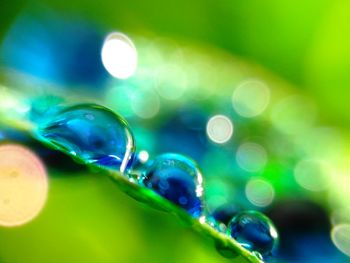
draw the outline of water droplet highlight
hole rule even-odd
[[[49,121],[40,127],[37,133],[40,138],[62,151],[68,153],[76,158],[85,162],[116,169],[123,173],[131,166],[135,150],[134,139],[128,125],[124,119],[105,107],[93,104],[83,104],[67,108],[59,113]]]
[[[261,213],[256,211],[244,211],[237,214],[230,222],[228,226],[227,233],[245,248],[252,252],[256,252],[260,253],[263,258],[268,257],[275,253],[278,243],[278,236],[277,231],[271,220]]]
[[[202,214],[202,198],[203,194],[202,175],[195,162],[185,156],[178,154],[169,153],[158,156],[146,170],[143,177],[142,182],[145,186],[153,190],[160,195],[186,210],[190,214],[194,217],[199,218]]]

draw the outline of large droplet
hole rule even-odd
[[[270,256],[275,253],[278,243],[278,235],[276,229],[273,224],[271,220],[261,213],[256,211],[245,211],[237,214],[231,221],[228,226],[227,233],[244,247],[250,251],[254,252],[258,252],[261,256],[265,258]]]
[[[188,213],[197,218],[201,216],[202,212],[202,198],[203,192],[202,179],[202,175],[195,162],[182,155],[169,153],[158,156],[146,170],[142,182],[145,186],[153,190],[160,195],[186,210]]]
[[[67,108],[59,113],[51,120],[41,126],[38,130],[39,137],[59,149],[73,156],[79,160],[87,163],[91,163],[116,169],[123,173],[130,167],[134,155],[135,149],[133,136],[125,120],[113,112],[106,108],[95,104],[83,104]]]

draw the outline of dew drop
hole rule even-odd
[[[40,127],[37,134],[40,138],[54,146],[58,149],[69,154],[82,161],[116,169],[123,173],[131,166],[135,150],[134,139],[128,125],[125,120],[105,107],[93,104],[83,104],[67,108],[56,115],[49,121]]]
[[[227,233],[245,248],[250,251],[259,253],[264,258],[268,257],[275,253],[278,243],[278,235],[276,229],[271,220],[261,213],[256,211],[244,211],[237,214],[230,222],[228,226]]]
[[[224,257],[229,259],[236,258],[238,255],[239,254],[230,248],[226,245],[218,242],[216,244],[215,242],[215,247],[219,254]]]
[[[180,154],[166,153],[168,154],[163,154],[155,158],[151,165],[145,170],[142,182],[145,186],[151,189],[160,195],[186,210],[190,214],[194,217],[199,218],[202,214],[202,198],[203,192],[202,179],[202,175],[194,161]]]

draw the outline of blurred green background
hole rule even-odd
[[[28,5],[39,8],[46,7],[53,10],[64,17],[82,17],[113,29],[117,28],[122,31],[139,33],[152,32],[156,34],[214,45],[253,62],[260,64],[312,94],[321,107],[323,116],[342,126],[348,126],[350,122],[348,115],[350,105],[347,101],[349,89],[348,85],[350,76],[349,23],[350,4],[347,0],[295,1],[260,0],[240,1],[178,1],[174,2],[154,1],[68,1],[6,1],[1,3],[2,33],[6,28],[9,22],[19,10],[21,6]]]
[[[149,38],[162,37],[198,46],[198,53],[210,52],[211,48],[215,49],[212,55],[222,58],[221,54],[227,52],[244,61],[243,74],[249,75],[256,71],[277,84],[280,80],[289,92],[306,94],[314,100],[322,123],[336,126],[347,134],[350,126],[350,25],[350,2],[346,0],[292,1],[265,0],[229,1],[140,1],[83,1],[79,0],[61,1],[56,0],[44,1],[19,1],[1,1],[0,6],[0,34],[4,37],[19,13],[28,9],[35,13],[53,13],[62,20],[77,19],[85,20],[110,31],[117,30],[130,34]],[[50,171],[50,189],[48,202],[40,217],[23,227],[11,229],[0,228],[0,263],[82,262],[233,262],[218,255],[211,242],[196,235],[170,215],[147,208],[118,191],[111,181],[91,172],[74,172],[66,173],[54,169]],[[226,95],[225,90],[215,89],[216,93]],[[343,156],[343,160],[346,164],[348,156]]]

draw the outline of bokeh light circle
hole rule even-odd
[[[256,206],[261,207],[265,207],[271,204],[274,198],[275,194],[275,193],[274,189],[270,183],[264,180],[260,179],[251,179],[247,184],[245,190],[246,195],[249,201]]]
[[[138,154],[139,161],[144,164],[145,163],[149,160],[149,153],[145,150],[141,150]]]
[[[223,115],[216,115],[212,117],[211,117],[208,122],[206,127],[206,131],[208,136],[210,140],[216,143],[221,144],[225,143],[231,139],[233,132],[233,125],[230,119],[227,117]]]
[[[244,117],[249,118],[257,116],[261,114],[265,110],[269,103],[270,99],[270,90],[268,86],[264,82],[257,80],[249,80],[241,83],[234,91],[232,95],[232,105],[235,111],[240,115]]]
[[[247,171],[250,172],[257,172],[263,169],[267,162],[267,154],[265,149],[260,145],[256,143],[248,142],[241,144],[237,150],[236,155],[236,159],[238,164],[242,169]]]
[[[115,32],[108,35],[105,40],[101,52],[101,56],[102,62],[106,70],[114,77],[120,79],[127,79],[135,73],[137,66],[137,51],[131,39],[125,35],[119,32]]]
[[[350,225],[348,224],[342,224],[335,226],[332,230],[331,234],[331,238],[335,246],[342,252],[348,256],[350,256]]]
[[[160,102],[159,95],[153,89],[147,88],[143,88],[138,90],[133,93],[132,98],[131,107],[134,113],[139,117],[143,119],[147,119],[152,118],[156,116],[160,110]]]
[[[308,190],[313,191],[321,191],[325,189],[328,185],[328,183],[331,178],[329,178],[329,170],[327,166],[323,163],[316,160],[309,159],[305,159],[298,162],[294,169],[294,175],[295,179],[299,185]]]
[[[306,97],[299,95],[293,95],[288,97],[284,98],[275,105],[272,110],[271,115],[271,119],[272,123],[276,128],[284,133],[289,134],[296,134],[307,131],[309,129],[314,125],[317,116],[316,107],[312,101]]]
[[[28,149],[22,146],[13,144],[0,145],[0,225],[8,227],[22,225],[34,219],[40,212],[43,208],[46,202],[48,189],[48,177],[44,166],[40,159],[32,152]]]

